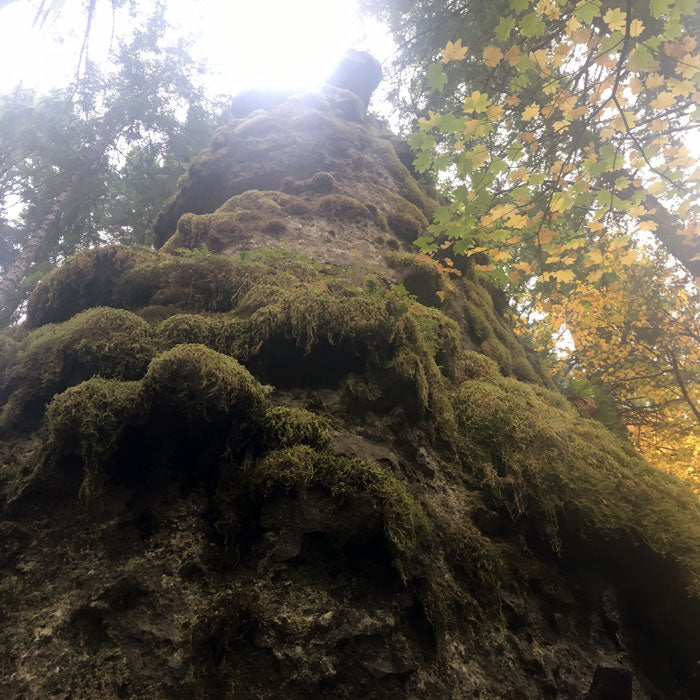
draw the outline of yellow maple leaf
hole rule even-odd
[[[646,87],[651,89],[659,87],[663,84],[664,80],[661,75],[656,73],[651,73],[647,78],[645,82]]]
[[[666,184],[662,181],[658,181],[647,187],[647,191],[649,194],[656,195],[662,194],[666,189]]]
[[[645,27],[642,21],[637,19],[631,21],[630,25],[630,29],[629,31],[630,37],[637,37],[641,34]]]
[[[680,74],[685,78],[690,79],[700,70],[700,56],[689,54],[680,59],[675,68],[675,71]]]
[[[608,25],[611,31],[621,31],[625,28],[626,22],[626,13],[619,8],[615,8],[607,11],[603,17],[604,22]]]
[[[659,119],[653,119],[650,126],[651,131],[656,132],[661,132],[668,128],[668,121]]]
[[[442,61],[444,63],[461,60],[465,58],[468,48],[461,45],[461,38],[454,42],[448,41],[446,47],[441,51]]]
[[[495,269],[495,266],[491,264],[487,265],[474,264],[474,270],[485,272],[492,271]]]
[[[512,106],[516,106],[520,104],[520,98],[514,95],[508,95],[510,96],[506,97],[504,101],[507,105]]]
[[[495,67],[500,63],[503,58],[503,53],[497,46],[490,45],[483,49],[483,57],[487,66],[491,67]]]
[[[527,215],[515,214],[511,214],[506,221],[506,225],[511,228],[519,229],[523,228],[528,225],[528,219]]]
[[[649,104],[655,109],[665,109],[672,106],[675,102],[675,97],[669,92],[664,92],[656,96],[658,97]]]
[[[558,270],[553,273],[553,277],[559,281],[567,283],[568,282],[573,282],[575,278],[574,272],[570,270]]]
[[[563,133],[567,130],[570,125],[570,122],[566,120],[562,120],[554,122],[553,127],[555,131],[559,133]]]
[[[517,44],[515,44],[505,53],[505,58],[511,66],[515,66],[519,64],[523,56],[523,52]]]
[[[592,267],[590,266],[601,264],[603,260],[603,256],[601,251],[597,249],[592,249],[586,256],[584,260],[584,266],[587,267]]]
[[[618,260],[619,263],[624,266],[632,265],[636,263],[638,259],[637,254],[635,250],[629,250],[628,252],[621,256]]]
[[[640,222],[637,228],[638,231],[655,231],[658,227],[658,223],[654,221],[649,220],[647,221]]]
[[[546,50],[542,49],[530,52],[529,56],[532,61],[539,69],[543,69],[547,67],[548,61],[548,55]]]
[[[604,273],[604,270],[595,270],[587,275],[586,280],[591,283],[595,283],[601,279]]]
[[[504,113],[504,107],[501,105],[495,104],[488,107],[486,111],[486,114],[489,120],[493,122],[498,121],[503,117]]]
[[[582,26],[579,20],[572,15],[567,21],[565,26],[566,32],[570,37]]]
[[[523,121],[528,121],[532,119],[539,114],[539,108],[538,104],[533,103],[526,107],[523,113],[522,117]]]
[[[632,94],[635,95],[639,94],[642,90],[644,86],[642,82],[638,77],[635,76],[630,79],[628,86],[629,89]]]

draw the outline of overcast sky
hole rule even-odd
[[[375,21],[359,18],[354,0],[168,0],[166,18],[172,26],[171,36],[192,36],[195,40],[193,55],[209,64],[208,87],[214,92],[231,94],[249,85],[310,88],[319,85],[348,46],[369,49],[381,62],[393,52],[393,46],[383,27]],[[85,25],[82,0],[53,0],[53,6],[61,8],[57,16],[40,30],[32,26],[39,0],[18,0],[0,10],[0,93],[11,92],[21,82],[25,88],[37,88],[42,91],[67,83],[74,74]],[[98,10],[90,37],[90,58],[99,62],[108,55],[113,26],[110,2],[97,2]],[[128,11],[117,12],[114,24],[117,36],[129,27]]]

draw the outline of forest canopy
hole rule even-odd
[[[695,0],[566,1],[562,0],[475,2],[368,2],[364,5],[386,20],[399,47],[391,71],[391,101],[398,109],[416,154],[415,169],[438,179],[445,198],[427,235],[417,241],[420,248],[449,268],[457,255],[475,256],[480,273],[504,289],[518,320],[519,330],[549,361],[568,395],[612,427],[626,432],[649,461],[697,482],[700,472],[700,236],[698,231],[700,166],[700,54],[697,49],[699,17]]]

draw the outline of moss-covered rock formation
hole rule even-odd
[[[554,388],[545,370],[517,339],[497,298],[467,263],[447,281],[438,267],[410,250],[431,214],[432,201],[402,165],[392,145],[366,125],[337,116],[343,91],[333,87],[233,121],[191,167],[155,227],[160,250],[109,246],[79,253],[49,275],[31,296],[25,323],[0,335],[0,609],[0,694],[7,697],[454,698],[689,697],[700,691],[700,505],[683,484],[643,463],[629,446],[594,420],[582,418]]]

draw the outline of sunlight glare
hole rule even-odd
[[[218,2],[202,24],[200,45],[209,55],[209,60],[225,73],[229,72],[238,85],[277,88],[312,88],[320,84],[356,37],[358,25],[354,0],[295,0],[265,0],[234,2]]]

